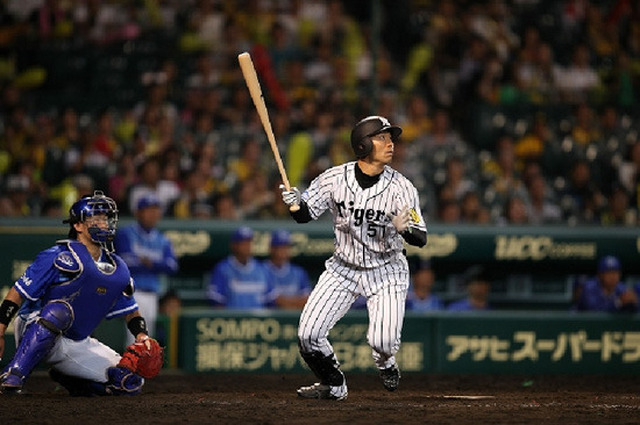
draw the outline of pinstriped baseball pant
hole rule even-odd
[[[359,295],[364,295],[367,299],[367,308],[369,316],[369,325],[367,335],[367,340],[372,349],[373,358],[378,368],[383,369],[395,364],[395,355],[400,346],[407,291],[409,283],[409,274],[404,255],[400,263],[374,269],[365,269],[355,270],[342,264],[333,258],[327,260],[327,268],[320,276],[318,282],[311,293],[300,317],[298,335],[302,352],[310,352],[317,351],[326,356],[333,354],[333,348],[328,339],[329,332],[333,327],[347,312]]]

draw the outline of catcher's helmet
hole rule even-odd
[[[351,144],[355,154],[358,159],[364,158],[372,151],[373,145],[371,139],[372,136],[384,132],[389,132],[392,138],[395,142],[402,132],[401,128],[391,124],[386,118],[379,116],[370,116],[363,119],[356,124],[352,130],[351,135]]]
[[[91,226],[89,229],[91,239],[109,251],[113,251],[113,238],[114,240],[118,219],[118,211],[116,203],[112,198],[105,196],[102,191],[96,190],[93,195],[86,195],[72,205],[69,211],[69,218],[62,222],[72,224],[83,222],[88,218],[98,215],[106,215],[107,227],[103,228],[96,226]]]

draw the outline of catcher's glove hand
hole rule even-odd
[[[128,346],[123,354],[118,366],[123,367],[145,378],[151,378],[156,377],[163,365],[163,349],[154,338],[148,338],[144,340],[136,342]]]

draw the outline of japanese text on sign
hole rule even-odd
[[[447,354],[447,361],[458,361],[464,356],[470,356],[471,360],[477,362],[486,361],[501,362],[538,361],[541,356],[546,356],[553,362],[569,359],[573,362],[580,362],[585,354],[598,354],[602,362],[609,362],[617,356],[622,363],[632,363],[640,360],[640,332],[602,332],[598,338],[589,338],[586,331],[581,330],[574,332],[563,332],[558,334],[553,338],[540,338],[534,331],[517,331],[510,340],[493,335],[472,336],[466,335],[451,335],[446,338],[446,342],[450,349]]]

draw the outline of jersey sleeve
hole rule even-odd
[[[225,260],[221,260],[224,262],[219,263],[212,271],[207,294],[209,299],[212,304],[217,306],[226,305],[227,301],[228,275],[227,277]]]
[[[322,173],[314,179],[303,193],[301,197],[307,206],[311,217],[315,220],[319,218],[329,207],[332,193],[337,176],[341,173],[338,167],[334,167]]]
[[[408,185],[410,186],[409,191],[409,196],[407,204],[410,208],[411,220],[409,227],[426,233],[427,231],[426,223],[421,210],[419,198],[417,189],[413,185],[407,181]]]
[[[163,258],[160,264],[156,265],[160,273],[173,274],[177,273],[179,268],[178,261],[172,246],[170,240],[166,238],[163,238]]]
[[[34,301],[42,297],[50,285],[57,282],[62,278],[60,270],[55,267],[54,262],[56,258],[62,251],[61,246],[54,246],[38,254],[34,261],[29,265],[23,274],[14,284],[15,289],[19,292],[22,297],[32,301]]]
[[[132,246],[132,238],[130,233],[130,227],[125,227],[117,231],[114,243],[116,252],[126,263],[132,273],[136,273],[144,269],[138,257],[134,252]]]
[[[138,310],[138,305],[134,297],[125,295],[124,292],[116,301],[113,307],[106,316],[106,319],[110,319],[128,314]]]

